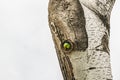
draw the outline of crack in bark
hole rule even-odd
[[[98,69],[104,69],[104,68],[108,69],[112,67],[89,67],[88,69],[80,70],[83,71],[90,71]]]
[[[96,67],[90,67],[89,70],[97,69],[96,68]]]

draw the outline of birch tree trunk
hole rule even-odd
[[[64,80],[112,80],[111,66],[110,63],[109,44],[110,24],[110,16],[115,0],[50,0],[49,3],[49,24],[52,35],[54,41],[57,54],[61,69],[63,74]]]

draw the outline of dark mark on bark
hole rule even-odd
[[[90,67],[89,70],[93,70],[97,68],[95,67]]]
[[[107,32],[103,37],[102,39],[103,51],[107,52],[108,54],[109,52],[109,46],[108,37]]]
[[[109,47],[108,37],[109,35],[108,36],[106,32],[102,38],[101,43],[100,45],[96,47],[96,51],[103,51],[108,53],[109,55],[109,50],[110,52]]]

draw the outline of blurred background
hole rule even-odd
[[[0,0],[0,80],[63,80],[55,50],[48,24],[48,11],[47,9],[49,0],[4,0]],[[120,80],[120,31],[120,23],[119,25],[120,17],[120,0],[117,0],[111,15],[111,37],[110,41],[111,57],[112,68],[113,72],[114,80]]]

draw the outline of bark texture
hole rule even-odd
[[[109,44],[110,24],[110,14],[115,1],[116,0],[50,0],[49,3],[49,24],[53,38],[55,45],[56,50],[61,69],[63,74],[64,80],[112,80],[111,66],[110,63]],[[69,47],[65,48],[64,45],[65,43],[69,44]]]

